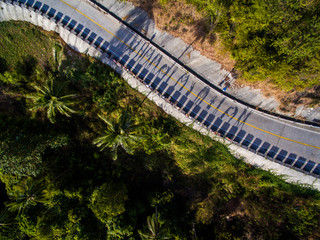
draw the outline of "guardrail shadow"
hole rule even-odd
[[[184,95],[179,90],[174,92],[174,88],[176,84],[170,86],[165,82],[161,83],[161,79],[158,72],[151,72],[136,60],[130,58],[130,54],[123,54],[130,52],[128,45],[124,44],[120,45],[119,39],[115,38],[108,42],[89,29],[60,12],[57,13],[55,9],[51,8],[47,4],[42,5],[39,1],[34,6],[34,2],[28,1],[27,8],[33,10],[46,17],[73,33],[92,46],[104,53],[112,59],[131,71],[138,79],[146,84],[149,84],[170,103],[175,105],[191,118],[193,118],[205,127],[220,136],[226,138],[234,143],[239,145],[251,151],[264,157],[277,162],[294,168],[300,171],[310,173],[319,177],[320,175],[320,165],[294,153],[290,153],[284,149],[280,149],[270,143],[259,138],[256,138],[251,134],[242,129],[242,126],[253,112],[244,109],[236,122],[232,126],[229,121],[224,121],[224,114],[218,117],[216,116],[218,108],[223,104],[225,98],[223,98],[213,112],[209,112],[209,108],[203,109],[198,103],[198,99],[193,101],[189,99]],[[229,108],[227,111],[228,115],[234,117],[238,114],[237,109]],[[124,30],[120,35],[130,42],[133,38],[132,34],[127,35]],[[184,74],[179,82],[184,85],[188,82],[189,78]],[[208,93],[205,87],[199,94],[199,96],[207,97]],[[148,52],[147,43],[143,43],[145,47],[143,54]],[[20,5],[26,4],[26,1],[15,1]],[[159,64],[161,61],[161,56],[157,55],[154,57],[159,59]],[[161,67],[171,69],[174,65],[170,67],[164,65]],[[212,104],[216,101],[216,97],[211,100]],[[234,113],[228,113],[231,109]]]
[[[238,107],[230,107],[218,117],[218,110],[224,103],[226,96],[217,103],[217,97],[213,97],[210,101],[210,105],[218,104],[210,112],[210,106],[205,109],[200,106],[201,100],[208,97],[210,90],[207,86],[200,90],[198,95],[191,101],[189,95],[195,86],[195,82],[190,84],[190,75],[187,73],[183,74],[175,83],[169,84],[168,80],[175,71],[174,64],[171,66],[164,64],[149,71],[145,65],[150,65],[150,63],[144,65],[139,63],[142,57],[129,60],[129,56],[124,55],[119,62],[130,70],[130,66],[134,66],[131,70],[133,74],[137,76],[141,81],[155,90],[172,104],[179,108],[186,115],[196,120],[211,131],[222,137],[224,137],[236,144],[250,151],[276,162],[296,169],[300,171],[309,173],[315,175],[320,176],[320,167],[314,162],[306,159],[294,153],[290,153],[284,149],[281,149],[262,139],[258,138],[242,129],[242,127],[252,114],[252,110],[246,109],[239,113]],[[159,54],[154,56],[154,60],[158,60],[156,66],[161,63],[162,58]],[[189,84],[189,90],[182,94],[182,91],[187,84]],[[231,122],[238,114],[237,120],[233,125]],[[145,47],[142,54],[148,54],[148,51]],[[172,73],[168,77],[168,72],[173,69]],[[176,90],[179,81],[180,88]],[[136,45],[138,47],[140,43]]]
[[[196,97],[192,100],[187,97],[194,86],[191,82],[189,91],[183,94],[181,91],[189,82],[191,76],[187,73],[181,76],[176,83],[170,84],[162,81],[167,72],[171,70],[173,66],[171,67],[165,64],[152,71],[148,70],[138,63],[134,63],[136,67],[131,71],[146,84],[154,89],[171,103],[178,107],[184,114],[196,120],[205,127],[219,135],[246,149],[273,161],[292,167],[300,171],[307,172],[319,176],[320,172],[320,167],[314,162],[306,159],[294,153],[289,153],[286,149],[281,149],[262,139],[258,138],[242,129],[242,127],[251,115],[253,110],[245,109],[240,113],[238,107],[229,107],[219,118],[217,115],[218,111],[225,101],[225,97],[217,103],[217,97],[210,99],[210,105],[216,104],[212,112],[209,105],[204,109],[199,105],[201,101],[199,98],[204,99],[209,95],[210,90],[206,87],[202,89]],[[162,57],[156,54],[153,60],[157,60],[156,66],[161,63]],[[233,125],[230,121],[237,116],[239,116]],[[178,81],[181,87],[175,91]],[[140,42],[133,46],[138,47]],[[166,79],[168,80],[172,74]]]
[[[232,126],[229,130],[230,125],[225,123],[219,129],[213,128],[218,132],[220,136],[225,137],[229,140],[244,148],[268,159],[280,163],[280,164],[292,167],[300,171],[305,172],[312,173],[313,175],[320,176],[320,164],[316,165],[315,161],[308,160],[305,158],[294,153],[290,153],[286,150],[270,144],[270,143],[259,138],[255,138],[252,134],[248,133],[242,129],[238,130],[240,129],[236,126]]]

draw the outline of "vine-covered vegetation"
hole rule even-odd
[[[231,155],[226,147],[180,124],[129,86],[112,70],[98,61],[72,51],[53,35],[43,32],[28,24],[19,22],[0,23],[0,45],[7,47],[0,49],[1,66],[0,77],[0,190],[0,239],[86,239],[90,240],[99,239],[316,239],[320,237],[319,225],[320,193],[306,188],[286,183],[278,177],[245,164]],[[6,49],[19,49],[20,42],[16,38],[35,46],[44,40],[47,41],[45,49],[38,48],[36,56],[33,46],[10,59]]]

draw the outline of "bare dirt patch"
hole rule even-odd
[[[235,88],[240,87],[248,86],[254,89],[260,89],[264,96],[269,97],[273,97],[277,99],[280,103],[279,110],[285,113],[294,115],[297,107],[301,105],[312,107],[319,107],[320,101],[320,86],[315,86],[311,88],[305,89],[305,91],[298,91],[294,90],[286,91],[279,89],[279,87],[271,81],[265,80],[266,81],[253,82],[247,81],[243,79],[238,78],[235,84]]]

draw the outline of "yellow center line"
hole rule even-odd
[[[283,139],[313,148],[320,149],[320,147],[301,142],[285,137],[276,134],[260,128],[250,124],[243,121],[242,120],[230,115],[227,113],[217,108],[202,98],[197,95],[180,83],[175,79],[172,77],[168,75],[168,73],[163,70],[150,60],[144,56],[143,57],[144,59],[151,64],[171,79],[193,95],[200,100],[216,110],[237,121],[253,128],[258,130]],[[133,48],[125,42],[100,24],[71,5],[62,0],[58,0],[60,1],[67,5],[82,15],[97,25],[117,39],[139,55],[142,56],[142,54]]]

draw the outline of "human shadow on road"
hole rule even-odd
[[[240,126],[244,125],[244,124],[250,116],[252,114],[252,110],[251,109],[249,113],[249,111],[250,110],[244,109],[236,122],[237,127],[238,126]]]
[[[226,97],[224,97],[214,109],[214,112],[212,113],[216,114],[226,99]]]
[[[202,88],[198,94],[195,98],[195,104],[201,103],[201,101],[203,101],[208,95],[210,91],[210,88],[206,86],[207,87]]]
[[[221,116],[222,120],[225,116],[228,118],[228,122],[229,122],[237,115],[238,111],[238,107],[236,106],[234,107],[229,107]]]
[[[184,86],[188,83],[190,76],[190,75],[186,73],[181,76],[179,78],[174,86],[176,86],[178,83],[179,82],[181,86],[182,87],[178,90],[180,91],[182,90]]]

